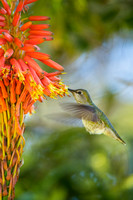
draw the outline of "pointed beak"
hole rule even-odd
[[[68,88],[68,92],[69,91],[72,93],[76,92],[75,91],[75,90]]]

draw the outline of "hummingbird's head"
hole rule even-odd
[[[78,89],[74,90],[69,88],[67,89],[72,93],[74,97],[78,104],[79,103],[83,104],[90,103],[91,105],[92,101],[89,94],[87,90],[83,89]]]

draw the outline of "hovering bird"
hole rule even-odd
[[[69,89],[68,87],[68,89],[73,95],[77,103],[67,103],[63,106],[66,111],[72,114],[75,118],[79,118],[82,119],[83,124],[86,130],[87,131],[91,134],[102,134],[102,133],[111,137],[117,140],[123,144],[126,144],[121,138],[118,134],[109,120],[106,116],[93,102],[89,94],[86,90],[82,89],[75,89],[77,90]]]

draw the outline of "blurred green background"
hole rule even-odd
[[[36,113],[31,116],[27,116],[25,120],[26,128],[25,133],[26,143],[23,155],[24,160],[24,164],[21,168],[20,178],[16,186],[16,200],[113,200],[132,200],[133,198],[133,101],[133,88],[132,86],[133,78],[133,0],[40,0],[31,6],[29,15],[47,15],[51,17],[51,31],[54,32],[54,40],[41,45],[42,51],[52,55],[52,59],[63,65],[67,74],[63,76],[63,80],[72,89],[83,88],[88,89],[95,103],[105,112],[120,135],[128,145],[124,146],[110,138],[102,135],[98,136],[89,135],[83,127],[73,127],[70,122],[70,126],[62,125],[49,119],[49,114],[54,115],[61,110],[59,104],[66,101],[74,102],[73,97],[66,97],[62,99],[52,100],[48,99],[41,104],[36,103]]]

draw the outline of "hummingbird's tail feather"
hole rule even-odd
[[[109,136],[113,138],[118,141],[124,145],[126,145],[126,144],[123,139],[119,136],[117,132],[116,133],[111,130],[110,128],[106,128],[106,129],[104,133],[104,134]]]

